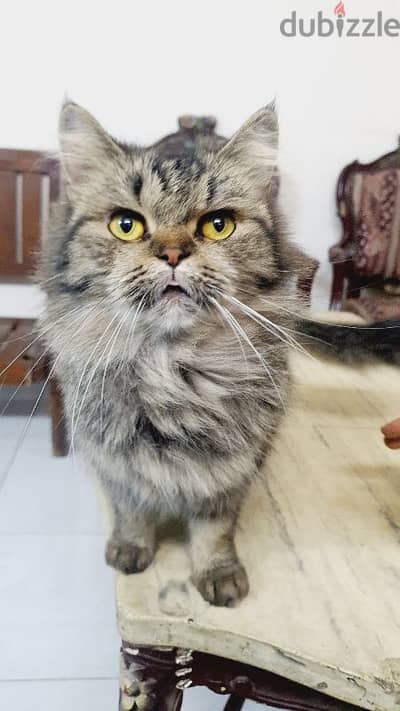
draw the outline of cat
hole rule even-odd
[[[400,319],[393,318],[363,325],[349,326],[327,323],[321,323],[305,319],[299,320],[297,328],[305,339],[304,344],[313,349],[340,359],[341,361],[354,364],[378,360],[400,366]]]
[[[214,605],[233,606],[248,594],[248,576],[235,548],[234,533],[240,509],[250,486],[261,473],[290,396],[288,352],[294,326],[291,304],[296,304],[296,249],[289,239],[276,195],[278,123],[273,105],[258,110],[225,144],[200,141],[186,159],[160,156],[155,147],[128,145],[113,139],[88,112],[73,102],[65,103],[60,118],[61,197],[55,207],[40,262],[39,281],[48,298],[41,326],[61,388],[70,425],[71,448],[79,451],[89,470],[96,476],[113,512],[113,529],[105,550],[108,564],[129,575],[147,568],[155,555],[158,525],[172,516],[182,520],[187,527],[194,583],[205,600]]]

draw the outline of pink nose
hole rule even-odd
[[[176,267],[181,260],[185,257],[184,251],[179,247],[163,247],[160,252],[159,257],[167,261],[170,266]]]

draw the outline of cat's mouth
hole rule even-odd
[[[162,293],[162,298],[177,298],[185,296],[191,298],[188,292],[175,281],[171,281],[166,287]]]

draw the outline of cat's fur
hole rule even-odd
[[[273,107],[260,110],[218,151],[206,142],[185,160],[161,159],[155,150],[124,145],[112,139],[86,111],[70,102],[62,109],[60,125],[63,190],[43,252],[39,279],[47,294],[47,309],[41,324],[64,395],[73,443],[100,481],[114,512],[114,529],[106,551],[108,563],[129,574],[148,567],[155,553],[157,523],[173,515],[185,521],[189,529],[194,581],[205,599],[218,605],[231,605],[248,593],[247,575],[235,551],[234,532],[241,503],[270,450],[289,392],[288,349],[284,333],[255,321],[228,298],[234,296],[281,327],[293,327],[290,306],[294,288],[294,256],[271,186],[276,173],[277,121]],[[143,214],[148,225],[145,238],[133,244],[113,238],[107,226],[112,212],[121,206]],[[220,208],[233,210],[237,221],[235,233],[219,243],[200,239],[195,229],[200,216]],[[175,269],[175,279],[189,295],[167,298],[164,292],[172,277],[172,267],[161,258],[164,246],[184,249],[185,257]],[[227,307],[241,327],[235,332],[223,309]]]
[[[306,320],[300,321],[298,327],[303,336],[310,336],[312,339],[306,339],[305,344],[319,351],[338,358],[346,363],[360,363],[378,360],[393,364],[400,365],[400,319],[388,319],[383,321],[358,326],[347,326],[338,324],[322,323]]]

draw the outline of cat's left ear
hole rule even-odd
[[[265,189],[270,183],[276,172],[278,153],[279,129],[277,115],[274,104],[270,104],[253,114],[223,147],[215,157],[220,170],[228,169],[230,174],[240,173],[244,179],[246,176],[250,184],[254,186],[258,184]]]
[[[64,184],[68,192],[73,192],[91,181],[96,170],[101,171],[105,162],[111,159],[118,159],[122,151],[111,137],[88,111],[71,101],[66,101],[61,110],[59,122],[60,157]]]

